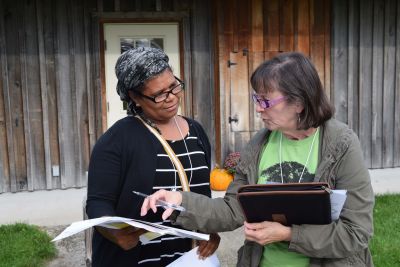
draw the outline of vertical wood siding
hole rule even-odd
[[[194,114],[189,114],[200,121],[213,141],[215,137],[213,104],[214,94],[213,84],[214,76],[212,46],[210,7],[209,1],[163,0],[71,0],[25,0],[19,1],[5,0],[0,2],[0,73],[1,77],[0,88],[0,193],[4,192],[79,187],[86,186],[86,173],[89,162],[90,152],[96,140],[103,133],[102,112],[101,73],[100,34],[99,19],[104,14],[119,14],[121,18],[128,12],[147,12],[162,17],[164,12],[186,12],[190,15],[186,31],[191,34],[185,42],[184,54],[191,61],[185,63],[185,75],[189,81],[193,103],[207,103],[202,105],[193,105],[190,110]],[[52,166],[59,166],[59,176],[53,176]]]
[[[332,71],[333,75],[332,82],[332,100],[336,109],[336,117],[350,126],[358,135],[362,146],[366,164],[370,168],[384,168],[400,166],[400,129],[399,120],[400,108],[399,104],[400,98],[399,68],[400,48],[399,36],[400,30],[400,3],[395,0],[357,0],[347,1],[342,0],[333,2],[333,22]]]
[[[217,15],[220,62],[219,66],[220,80],[220,106],[225,108],[221,114],[221,129],[225,130],[221,139],[221,160],[230,152],[241,150],[254,133],[262,127],[262,121],[258,118],[254,109],[254,105],[249,97],[251,90],[249,82],[249,78],[256,67],[264,61],[282,52],[293,51],[299,51],[309,56],[313,61],[324,84],[328,94],[330,94],[330,1],[304,0],[255,0],[241,1],[237,0],[231,1],[226,0],[217,6]]]

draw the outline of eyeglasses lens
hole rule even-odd
[[[259,105],[264,109],[268,108],[270,105],[269,106],[269,101],[261,98],[257,95],[256,94],[252,94],[252,96],[254,103]]]
[[[174,96],[175,95],[179,93],[183,90],[183,84],[181,83],[178,84],[174,86],[176,87],[174,87],[168,91],[161,94],[155,97],[155,100],[157,103],[165,101],[168,97],[171,92]]]

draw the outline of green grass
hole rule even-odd
[[[0,267],[33,267],[44,266],[45,262],[56,256],[56,249],[53,243],[50,242],[51,238],[44,232],[35,226],[18,223],[11,225],[0,225]],[[370,243],[370,247],[372,254],[375,266],[382,267],[400,266],[400,212],[398,211],[400,206],[400,194],[395,194],[391,195],[381,195],[376,197],[376,202],[374,210],[374,236]]]
[[[399,210],[400,204],[400,194],[393,194],[391,195],[381,195],[376,197],[376,202],[374,210],[374,236],[370,243],[370,247],[373,258],[374,265],[378,267],[383,267],[400,266],[400,214]]]
[[[44,266],[47,260],[56,256],[56,249],[47,233],[41,230],[36,226],[19,223],[15,224],[9,225],[0,225],[0,267],[33,267]]]

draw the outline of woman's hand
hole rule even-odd
[[[219,245],[220,241],[220,236],[216,233],[212,233],[214,234],[210,234],[210,239],[207,241],[203,240],[197,241],[198,243],[198,250],[197,252],[199,256],[199,258],[204,260],[206,258],[212,255],[217,249]]]
[[[265,245],[270,243],[282,241],[291,241],[291,227],[287,227],[281,224],[276,222],[265,221],[260,223],[249,223],[245,222],[244,224],[245,238],[248,240],[253,241],[261,245]]]
[[[97,226],[96,225],[96,229],[106,238],[110,241],[122,248],[124,250],[128,250],[133,248],[136,247],[139,242],[139,236],[147,232],[146,230],[140,228],[136,228],[131,226],[126,227],[122,229],[113,229]]]
[[[141,210],[141,216],[145,216],[150,208],[151,209],[152,209],[155,214],[157,210],[157,206],[156,204],[157,200],[162,200],[172,204],[180,205],[182,202],[182,195],[180,192],[176,191],[167,191],[163,189],[158,191],[146,198],[145,199],[142,205]],[[171,215],[174,210],[170,208],[168,208],[163,212],[162,216],[163,220],[165,220]]]

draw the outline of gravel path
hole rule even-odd
[[[48,263],[47,267],[85,267],[85,256],[84,233],[82,232],[72,236],[56,242],[56,247],[58,251],[57,257]],[[217,252],[218,257],[221,263],[221,267],[230,267],[236,265],[237,251],[239,247],[243,244],[243,232],[242,227],[232,232],[220,233],[221,238],[221,242]],[[64,230],[67,226],[46,227],[42,227],[51,237],[55,237]]]
[[[77,234],[59,241],[55,243],[58,253],[57,257],[49,262],[47,266],[50,267],[85,267],[85,256],[84,233],[82,232]],[[44,227],[43,228],[51,237],[55,237],[64,230],[68,226]]]

